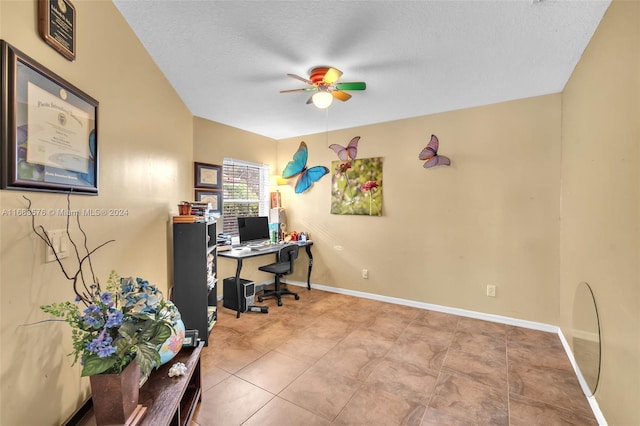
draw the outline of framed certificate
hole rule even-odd
[[[98,101],[72,85],[4,41],[0,41],[2,63],[1,78],[3,107],[0,116],[3,161],[2,188],[12,189],[79,193],[98,195],[98,160],[97,127]]]
[[[222,205],[223,201],[222,196],[222,192],[218,191],[205,190],[201,190],[195,189],[195,201],[202,202],[206,202],[211,204],[212,210],[216,213],[222,213]]]
[[[222,189],[222,167],[218,165],[195,162],[194,165],[194,184],[195,188],[218,189]]]

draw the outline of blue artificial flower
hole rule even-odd
[[[106,329],[103,329],[101,333],[95,338],[91,341],[87,342],[86,346],[87,350],[98,355],[98,357],[103,358],[107,357],[115,353],[116,349],[112,345],[113,339],[109,336],[105,334]]]
[[[113,297],[112,293],[108,292],[106,292],[102,294],[100,298],[103,304],[107,305],[109,307],[113,306]]]
[[[149,282],[140,278],[136,278],[136,280],[140,288],[144,290],[145,289],[149,288]]]
[[[122,278],[121,281],[121,289],[123,294],[129,293],[133,291],[133,289],[134,289],[132,280],[129,278]]]
[[[111,309],[108,313],[107,321],[106,322],[105,327],[107,328],[118,327],[123,324],[123,314],[120,310]]]
[[[97,306],[92,304],[86,307],[84,311],[85,315],[82,317],[82,321],[88,326],[93,328],[97,328],[101,327],[103,322],[102,313],[101,309]]]

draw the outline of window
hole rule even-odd
[[[253,163],[229,158],[225,158],[223,162],[222,182],[223,188],[223,232],[234,236],[238,236],[237,222],[236,218],[246,216],[268,216],[269,200],[269,165]]]

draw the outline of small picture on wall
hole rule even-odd
[[[201,202],[205,202],[210,203],[212,207],[211,207],[214,213],[221,213],[222,209],[222,192],[217,191],[199,190],[195,190],[195,201]]]
[[[222,189],[222,181],[221,177],[222,171],[222,167],[218,165],[195,162],[194,165],[194,187],[199,188],[218,189]]]
[[[332,185],[331,213],[343,215],[359,215],[382,216],[382,157],[376,157],[354,160],[345,162],[335,161],[331,162]]]

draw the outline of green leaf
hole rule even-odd
[[[171,336],[172,332],[172,328],[169,324],[165,323],[156,323],[157,329],[154,337],[149,341],[155,344],[156,348],[167,340]]]
[[[103,373],[113,367],[113,366],[117,361],[116,357],[112,356],[103,358],[101,358],[96,355],[92,355],[85,359],[83,369],[81,375],[84,376],[89,376]]]
[[[158,352],[155,347],[148,344],[141,343],[136,346],[137,353],[136,357],[136,361],[139,365],[141,370],[141,375],[148,376],[151,372],[154,366],[160,366],[160,356]]]

